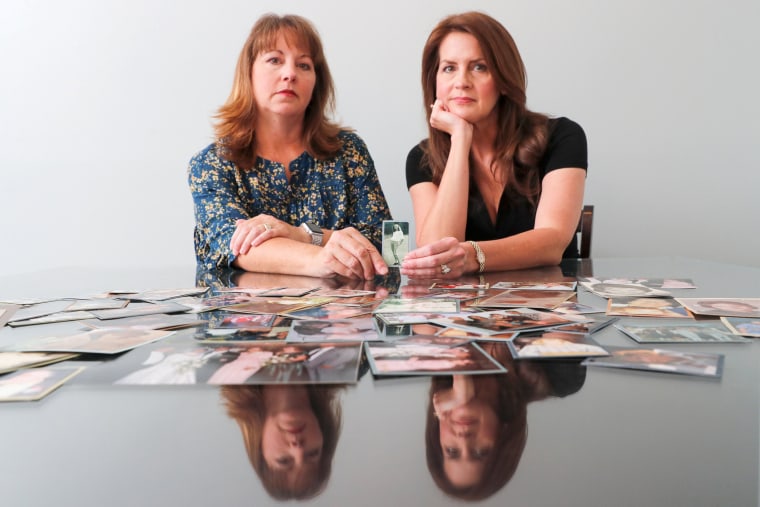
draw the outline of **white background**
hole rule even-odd
[[[228,96],[237,57],[254,21],[264,12],[295,13],[308,17],[320,31],[338,92],[338,120],[356,129],[369,146],[395,219],[412,221],[411,205],[405,185],[404,168],[407,151],[425,135],[419,72],[421,51],[430,29],[446,14],[477,8],[498,18],[513,35],[527,65],[529,108],[553,115],[568,116],[581,124],[588,135],[590,164],[585,202],[596,205],[594,257],[657,255],[685,256],[760,266],[760,205],[757,198],[760,187],[760,114],[758,61],[760,1],[650,0],[624,2],[596,0],[432,1],[243,1],[3,0],[0,15],[0,276],[68,266],[168,266],[193,264],[192,203],[185,179],[188,159],[212,140],[211,117]]]

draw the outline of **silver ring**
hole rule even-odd
[[[440,266],[441,272],[443,275],[448,274],[451,270],[451,268],[445,264],[441,264]]]
[[[271,225],[270,225],[266,223],[264,224],[263,225],[263,226],[265,230],[266,231],[270,231],[272,229]]]

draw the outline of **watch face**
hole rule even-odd
[[[322,230],[319,226],[312,222],[308,222],[304,223],[305,227],[309,230],[310,233],[315,234],[322,234]]]

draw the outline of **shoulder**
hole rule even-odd
[[[225,165],[231,165],[232,163],[222,158],[219,154],[216,143],[212,143],[207,146],[195,154],[191,159],[189,164],[191,172],[199,171],[203,169],[215,168],[220,169]]]
[[[419,166],[422,158],[424,154],[424,151],[422,146],[425,141],[423,141],[412,147],[408,153],[407,158],[407,167],[411,164],[417,167]]]
[[[340,130],[338,134],[338,138],[342,144],[341,151],[345,153],[367,153],[368,151],[366,144],[364,141],[356,132],[348,130]]]
[[[432,182],[432,172],[429,166],[423,162],[425,151],[424,153],[423,144],[427,142],[424,139],[423,141],[414,146],[408,153],[406,163],[406,172],[407,188],[411,188],[414,184],[425,182]]]
[[[588,165],[587,142],[585,132],[579,124],[565,117],[558,117],[549,120],[549,137],[544,158],[546,172],[559,168],[570,167],[579,167],[587,170]]]

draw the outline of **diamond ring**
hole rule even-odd
[[[440,265],[441,273],[444,275],[448,274],[451,270],[451,268],[445,264],[442,264]]]
[[[264,224],[263,225],[263,226],[265,230],[266,231],[270,231],[272,229],[271,225],[270,225],[266,223]]]

